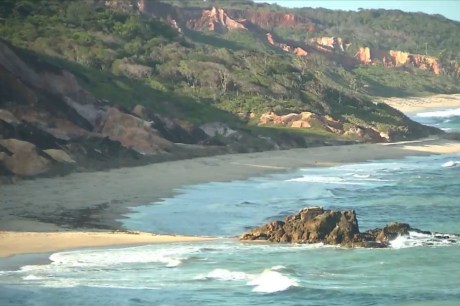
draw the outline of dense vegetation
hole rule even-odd
[[[303,28],[274,28],[269,24],[266,28],[275,31],[284,37],[300,41],[319,36],[337,36],[345,38],[348,42],[352,43],[350,52],[356,52],[356,48],[360,46],[369,46],[384,50],[403,50],[413,53],[426,54],[434,56],[441,56],[446,59],[460,60],[460,22],[451,20],[439,15],[430,15],[423,13],[408,13],[397,10],[369,9],[361,9],[357,12],[353,11],[333,10],[318,8],[314,9],[309,7],[293,9],[289,9],[275,4],[257,3],[246,0],[160,0],[166,3],[171,3],[184,7],[209,7],[213,5],[226,8],[259,11],[266,11],[284,13],[294,13],[300,19],[310,21],[315,29],[314,33],[307,31]],[[308,1],[304,4],[308,7]]]
[[[331,115],[361,124],[370,122],[378,126],[397,125],[402,122],[400,113],[381,105],[375,106],[369,99],[370,95],[411,95],[426,92],[442,92],[455,91],[458,80],[446,76],[437,77],[426,71],[388,70],[378,66],[366,67],[350,70],[318,54],[303,58],[287,54],[272,46],[249,31],[233,31],[222,35],[194,31],[183,28],[181,34],[174,30],[165,20],[141,16],[128,5],[122,9],[106,9],[104,1],[90,0],[75,1],[65,0],[2,0],[0,4],[0,36],[15,45],[40,52],[46,60],[70,70],[97,96],[129,106],[140,103],[153,108],[157,111],[184,117],[191,121],[202,122],[212,119],[223,121],[234,120],[228,113],[238,114],[241,118],[250,113],[260,114],[269,110],[279,113],[310,111]],[[427,38],[422,41],[440,52],[444,50],[458,50],[460,26],[441,17],[430,17],[414,14],[406,16],[400,12],[361,12],[357,13],[302,9],[297,12],[306,18],[310,18],[320,31],[314,35],[322,34],[347,36],[361,42],[375,43],[379,46],[416,51],[420,42],[415,43],[421,35]],[[218,5],[263,10],[288,11],[284,8],[245,1],[197,1],[180,1],[182,6]],[[312,34],[304,30],[275,28],[280,35],[301,40]],[[388,34],[377,39],[369,32],[370,27]],[[434,27],[444,31],[434,36]],[[412,41],[397,33],[412,35]],[[403,86],[400,81],[402,75],[407,83]],[[459,54],[451,53],[451,57],[456,58]],[[378,18],[370,18],[378,13]]]

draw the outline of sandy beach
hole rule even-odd
[[[455,94],[449,95],[442,94],[438,95],[424,97],[396,98],[385,98],[380,101],[385,103],[405,113],[409,113],[433,109],[440,108],[451,108],[460,107],[460,94]]]
[[[214,238],[170,235],[157,235],[149,233],[139,232],[12,232],[4,231],[0,233],[0,257],[6,257],[17,254],[32,253],[47,253],[70,249],[90,247],[133,245],[184,242],[196,242],[210,240]]]
[[[209,238],[155,235],[148,233],[131,234],[124,232],[110,232],[124,229],[121,220],[131,207],[150,204],[179,193],[182,186],[218,181],[226,181],[239,180],[304,167],[330,166],[346,163],[355,163],[383,159],[398,159],[407,156],[460,153],[460,142],[434,137],[427,139],[407,142],[332,146],[241,154],[234,154],[158,163],[139,167],[124,168],[101,172],[75,173],[63,177],[45,178],[21,181],[11,185],[0,185],[0,207],[2,211],[0,218],[0,236],[0,256],[22,253],[47,252],[81,247],[190,241],[198,241]],[[441,95],[430,98],[392,99],[389,104],[405,112],[440,107],[453,107],[460,106],[460,95]]]

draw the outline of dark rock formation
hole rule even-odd
[[[359,230],[358,221],[354,210],[340,211],[328,210],[318,207],[308,207],[299,211],[297,214],[289,216],[283,221],[274,221],[268,224],[253,229],[241,236],[239,240],[264,240],[272,242],[299,243],[322,243],[330,245],[339,245],[349,247],[375,247],[379,248],[389,246],[389,242],[401,235],[408,235],[410,230],[422,233],[430,233],[411,228],[408,224],[400,223],[396,223],[390,224],[381,229],[374,229],[361,233]]]
[[[151,128],[150,124],[142,119],[136,117],[122,112],[114,107],[110,107],[103,117],[99,131],[103,136],[107,136],[110,140],[119,141],[124,146],[135,150],[142,154],[149,154],[162,153],[172,148],[173,144],[161,137],[157,131]]]
[[[0,176],[28,178],[27,177],[60,175],[73,171],[96,170],[133,165],[140,165],[151,162],[180,158],[206,155],[206,151],[199,148],[182,146],[178,147],[172,142],[180,142],[197,144],[209,137],[197,127],[190,125],[183,121],[156,116],[152,111],[140,106],[131,112],[120,107],[114,107],[110,101],[102,101],[79,85],[76,77],[71,73],[41,60],[34,54],[14,47],[0,39]],[[195,138],[189,137],[199,131]]]

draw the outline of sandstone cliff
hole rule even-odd
[[[375,49],[371,49],[368,47],[360,47],[358,51],[355,55],[355,58],[362,64],[374,64],[379,63],[386,67],[390,68],[397,67],[409,64],[417,68],[430,71],[437,75],[441,74],[442,70],[439,59],[432,56],[417,54],[412,54],[404,51],[392,50],[387,51]]]
[[[443,73],[443,68],[438,58],[419,54],[411,54],[405,51],[391,50],[380,50],[363,46],[359,48],[354,58],[344,53],[352,44],[346,43],[346,39],[341,37],[325,36],[312,38],[305,42],[298,42],[279,40],[275,40],[271,31],[276,28],[284,28],[301,29],[311,33],[317,32],[316,23],[310,19],[294,13],[275,12],[267,10],[256,10],[226,9],[215,7],[204,9],[190,7],[186,8],[179,7],[156,1],[139,0],[137,4],[132,1],[121,6],[126,9],[137,5],[139,11],[143,14],[165,18],[178,32],[184,26],[197,31],[209,31],[224,33],[234,30],[244,30],[255,31],[257,35],[265,31],[267,43],[278,47],[284,51],[295,55],[304,57],[313,52],[318,52],[327,55],[332,52],[342,53],[342,56],[333,58],[334,61],[338,60],[344,67],[352,67],[358,64],[372,64],[381,63],[384,67],[391,68],[410,64],[417,68],[430,71],[437,75]],[[112,6],[120,5],[118,0],[110,0],[107,5]]]
[[[275,41],[272,34],[270,33],[266,33],[267,42],[270,44],[279,48],[288,53],[291,53],[297,56],[304,57],[308,55],[307,51],[300,47],[296,47],[289,45],[285,43],[279,43]]]
[[[335,50],[343,52],[351,45],[349,44],[345,44],[344,40],[340,37],[316,37],[318,38],[313,38],[309,40],[310,43],[315,44],[323,48],[321,49],[325,51],[330,51]]]
[[[187,26],[192,29],[197,30],[203,30],[214,31],[220,33],[224,33],[233,30],[246,30],[246,27],[242,23],[231,18],[224,9],[212,7],[210,10],[203,10],[202,15],[196,19],[192,19],[187,21]]]

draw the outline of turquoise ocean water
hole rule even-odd
[[[55,253],[50,256],[50,262],[10,268],[0,265],[0,305],[297,305],[460,305],[460,237],[452,234],[449,238],[435,240],[429,235],[415,235],[397,238],[390,249],[348,249],[319,245],[281,245],[240,243],[227,237],[237,236],[248,228],[295,212],[304,206],[317,205],[335,209],[356,209],[361,230],[382,226],[391,221],[407,222],[420,229],[460,235],[460,154],[387,160],[322,168],[307,168],[285,173],[224,183],[212,183],[183,187],[176,196],[151,205],[136,207],[124,222],[132,229],[169,233],[221,236],[225,239],[205,243],[154,245],[108,249],[90,249]],[[422,116],[426,120],[439,120],[434,116]]]

